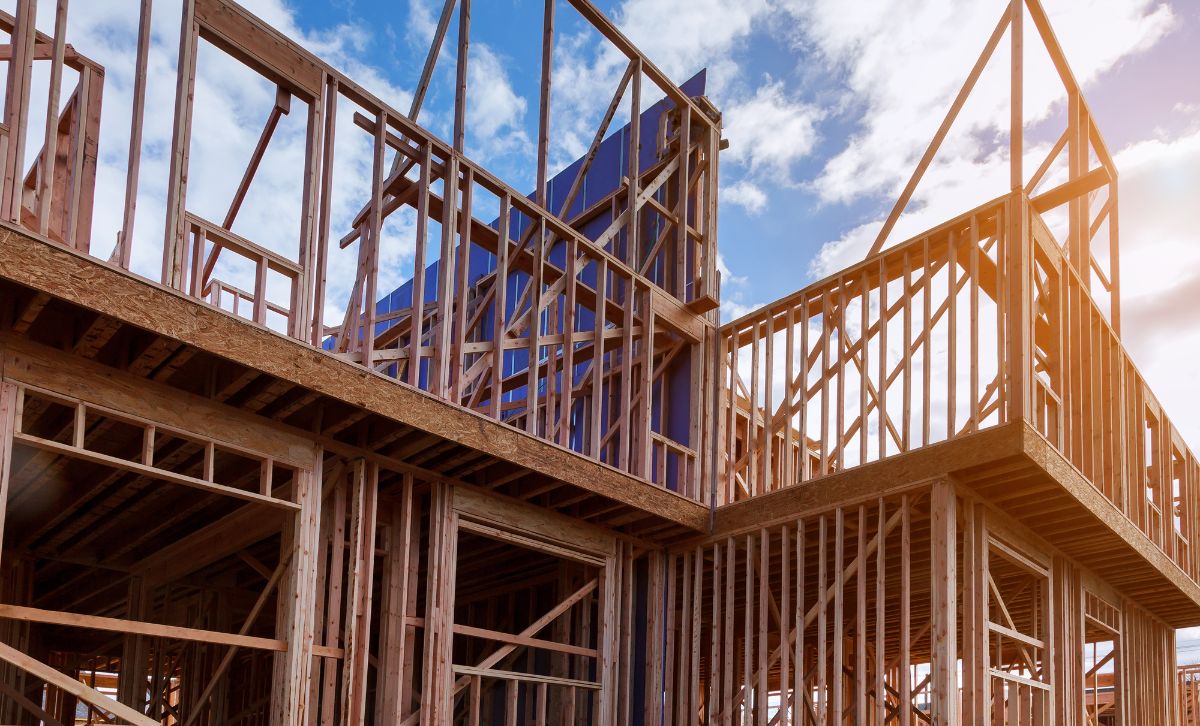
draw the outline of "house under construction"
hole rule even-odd
[[[7,83],[0,139],[0,723],[11,724],[733,725],[1176,724],[1198,716],[1194,669],[1175,673],[1175,628],[1200,624],[1200,467],[1121,345],[1116,169],[1038,0],[1011,0],[870,254],[859,263],[728,324],[720,324],[716,242],[721,115],[695,85],[678,87],[587,0],[546,0],[542,27],[536,190],[518,191],[467,157],[471,0],[446,0],[411,110],[402,113],[230,0],[141,0],[133,85],[122,222],[116,240],[94,236],[98,159],[125,151],[99,148],[105,68],[67,38],[68,1],[19,0],[0,20]],[[1011,190],[906,242],[889,234],[985,67],[1003,44],[1011,45]],[[229,179],[225,219],[205,219],[188,200],[199,65],[220,57],[276,88],[257,147]],[[586,155],[556,177],[549,168],[556,28],[568,14],[628,62]],[[136,192],[159,167],[141,164],[153,13],[182,4],[163,237],[153,240]],[[283,120],[303,127],[300,216],[285,249],[231,231]],[[1023,164],[1023,49],[1046,50],[1067,94],[1062,134],[1037,169]],[[452,141],[443,141],[417,122],[438,59],[457,63]],[[334,174],[349,138],[369,149],[369,177],[346,225],[334,202],[353,180]],[[413,247],[412,273],[394,293],[382,281],[398,218]],[[134,273],[140,245],[161,245],[161,277]]]

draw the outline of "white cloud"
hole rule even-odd
[[[827,201],[845,202],[866,194],[896,192],[911,171],[1003,11],[996,3],[947,3],[936,0],[874,0],[850,12],[837,0],[795,0],[790,7],[800,20],[804,42],[815,49],[832,68],[846,72],[847,91],[863,106],[862,124],[845,149],[831,160],[813,187]],[[1085,84],[1130,55],[1150,47],[1172,27],[1175,17],[1168,6],[1149,0],[1093,0],[1074,2],[1047,2],[1050,19],[1078,79]],[[972,154],[984,140],[1008,128],[1008,42],[1003,40],[956,124],[956,131],[943,147],[943,156]],[[1025,122],[1031,123],[1046,117],[1063,95],[1056,74],[1040,46],[1033,25],[1026,22]]]
[[[1007,191],[1009,179],[1008,149],[994,149],[990,152],[976,158],[958,157],[944,160],[940,166],[934,184],[924,185],[910,203],[889,236],[889,245],[908,239],[957,216]],[[836,240],[824,244],[810,263],[810,272],[818,278],[832,274],[861,260],[876,238],[883,224],[883,219],[874,219],[852,227]],[[1026,166],[1038,163],[1049,152],[1049,145],[1037,144],[1026,149]]]
[[[729,267],[722,254],[717,253],[717,267],[721,277],[723,285],[730,285],[740,287],[746,286],[749,282],[749,277],[743,276],[735,275]]]
[[[607,43],[598,42],[594,32],[583,32],[575,34],[563,34],[556,40],[552,65],[552,86],[550,152],[552,171],[558,171],[586,153],[601,118],[617,88],[628,61]],[[610,134],[628,121],[628,89],[620,112],[607,130]]]
[[[723,256],[718,252],[717,257],[717,266],[721,282],[721,300],[720,313],[722,322],[730,322],[761,307],[764,301],[753,301],[747,302],[747,295],[750,291],[750,281],[748,277],[734,274],[727,264]]]
[[[626,0],[615,14],[615,21],[639,49],[673,79],[681,80],[705,66],[709,67],[713,93],[718,95],[727,81],[735,77],[737,66],[732,56],[740,43],[750,34],[755,23],[772,9],[766,0],[746,0],[738,2],[723,0]]]
[[[414,47],[426,54],[435,33],[439,18],[435,13],[435,9],[421,0],[409,0],[409,11],[405,29],[406,40]],[[439,59],[447,52],[444,44]]]
[[[728,2],[721,0],[625,0],[612,15],[614,22],[647,57],[676,83],[682,82],[704,67],[708,69],[706,94],[716,99],[719,108],[733,81],[741,76],[739,53],[754,29],[773,9],[767,0]],[[584,153],[629,61],[592,29],[575,34],[560,34],[555,43],[551,150],[553,163],[560,169]],[[645,82],[642,91],[643,108],[660,96],[660,90]],[[616,129],[628,122],[628,101],[629,91],[611,128]]]
[[[723,201],[741,207],[750,214],[756,215],[765,210],[768,200],[766,193],[758,186],[751,181],[742,180],[721,189]]]
[[[1194,203],[1200,186],[1200,127],[1175,138],[1140,142],[1117,153],[1115,160],[1120,170],[1120,213],[1123,341],[1167,413],[1194,450],[1200,450],[1200,410],[1188,403],[1200,400],[1200,381],[1195,374],[1195,361],[1200,359],[1200,208]]]
[[[535,151],[525,127],[529,101],[515,91],[506,67],[510,60],[481,37],[493,37],[485,27],[472,26],[468,56],[466,147],[467,155],[519,188],[529,183]],[[451,23],[440,48],[433,76],[418,117],[419,123],[450,141],[453,133],[453,108],[457,67],[457,11],[452,11]],[[433,39],[443,6],[442,0],[409,0],[404,35],[409,48],[419,60],[411,71],[412,79],[418,78]],[[515,160],[515,164],[504,163]]]
[[[753,175],[771,175],[778,183],[789,183],[791,164],[812,152],[818,138],[816,124],[823,115],[821,109],[788,96],[782,82],[767,78],[750,97],[732,104],[724,113],[724,129],[730,145],[721,160],[745,166]]]
[[[742,302],[743,296],[738,294],[730,295],[723,294],[720,308],[721,320],[723,324],[736,320],[744,316],[761,308],[764,303],[759,302],[747,303]]]
[[[1200,103],[1193,103],[1179,102],[1173,108],[1173,110],[1178,113],[1190,116],[1196,115],[1200,115]]]
[[[826,203],[893,198],[899,194],[999,18],[1002,8],[993,3],[947,3],[936,0],[874,0],[856,5],[852,12],[835,0],[792,0],[788,5],[802,29],[796,42],[814,50],[833,72],[844,74],[849,108],[861,111],[858,129],[811,183],[811,189]],[[1001,43],[929,170],[924,177],[890,241],[895,241],[1008,191],[1007,154],[1009,44],[1005,38]],[[1085,2],[1047,1],[1051,22],[1079,81],[1085,85],[1124,59],[1153,45],[1172,28],[1176,18],[1168,6],[1151,0],[1089,0]],[[1026,22],[1025,122],[1027,126],[1047,118],[1059,108],[1064,92],[1031,22]],[[822,249],[812,265],[815,274],[825,274],[864,254],[882,223],[881,218],[864,222]],[[1029,169],[1042,160],[1027,149]]]
[[[482,43],[476,43],[472,45],[468,66],[467,119],[467,139],[468,151],[472,156],[487,159],[512,151],[532,158],[533,147],[522,126],[527,107],[527,100],[515,92],[501,59],[491,47]]]
[[[740,168],[742,179],[727,188],[726,199],[755,213],[763,211],[767,200],[761,188],[762,177],[771,176],[778,183],[789,184],[791,164],[812,151],[817,139],[816,124],[822,113],[789,93],[782,82],[764,76],[757,86],[749,89],[744,81],[740,54],[751,35],[776,8],[765,0],[732,3],[719,0],[626,0],[614,13],[614,20],[628,37],[673,80],[679,83],[704,67],[708,69],[706,93],[724,110],[723,126],[731,147],[722,156],[727,169]],[[561,168],[585,152],[599,118],[625,70],[628,61],[607,43],[597,43],[597,34],[590,32],[558,39],[555,62],[552,159]],[[613,129],[628,121],[628,91]],[[654,99],[659,91],[643,86],[643,103]]]

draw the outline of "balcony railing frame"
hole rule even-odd
[[[1197,530],[1198,463],[1137,369],[1104,309],[1037,209],[1041,201],[1018,190],[721,327],[723,380],[720,422],[719,506],[1009,423],[1023,420],[1046,439],[1114,506],[1193,579],[1200,579],[1200,563],[1192,546]],[[958,293],[936,297],[953,286]]]

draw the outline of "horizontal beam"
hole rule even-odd
[[[57,611],[0,603],[0,618],[21,621],[170,639],[247,648],[277,652],[287,652],[288,644],[284,640],[242,635],[178,626],[165,625],[131,620]],[[344,654],[342,649],[314,645],[314,656],[341,659]]]
[[[159,726],[159,722],[150,718],[42,662],[0,641],[0,659],[35,677],[72,695],[81,700],[136,726]]]
[[[600,683],[575,679],[564,678],[517,672],[480,668],[462,665],[454,665],[453,670],[457,675],[471,676],[528,682],[533,683],[599,690]]]
[[[202,38],[308,103],[321,97],[323,74],[328,69],[320,60],[271,26],[236,4],[219,0],[195,0],[195,14]]]
[[[48,243],[0,222],[0,277],[214,354],[241,365],[484,453],[698,532],[708,529],[709,511],[706,506],[591,459],[408,386],[253,323],[232,316],[209,305],[91,257]]]
[[[1112,180],[1107,170],[1102,167],[1098,167],[1076,179],[1064,183],[1032,198],[1030,202],[1035,211],[1043,213],[1056,208],[1074,199],[1082,197],[1112,182]]]
[[[461,636],[477,638],[563,653],[585,656],[594,658],[598,656],[598,651],[593,648],[588,648],[493,630],[460,624],[454,624],[453,633]]]
[[[459,528],[477,535],[536,551],[556,557],[594,566],[601,567],[605,565],[605,559],[588,553],[565,546],[558,545],[487,524],[475,521],[468,518],[464,518],[459,521]]]
[[[1005,424],[947,441],[934,444],[781,489],[762,495],[718,508],[712,540],[716,540],[834,508],[850,506],[908,490],[952,471],[987,464],[1021,455],[1021,426]]]
[[[210,493],[220,495],[287,510],[300,511],[300,506],[292,502],[219,484],[112,456],[22,433],[16,433],[13,437],[14,441],[51,453],[121,470],[149,478],[189,487]]]
[[[0,618],[29,622],[156,637],[212,644],[225,645],[279,652],[285,652],[288,648],[286,641],[282,640],[226,633],[179,626],[164,625],[130,620],[58,611],[8,604],[0,604]]]
[[[38,344],[13,333],[0,333],[0,350],[3,354],[0,372],[6,380],[14,381],[80,401],[92,406],[118,410],[121,414],[138,419],[162,429],[166,428],[210,439],[226,448],[255,457],[268,457],[278,463],[298,468],[311,467],[313,459],[313,443],[310,439],[262,417],[101,364]],[[253,442],[253,451],[246,448],[247,442]]]

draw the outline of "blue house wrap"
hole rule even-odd
[[[602,141],[580,189],[564,218],[575,217],[597,202],[609,196],[628,173],[629,138],[632,124],[626,124]],[[655,140],[663,115],[675,105],[665,98],[646,108],[639,116],[640,151],[639,172],[643,172],[658,161]],[[548,210],[556,213],[564,202],[585,160],[580,157],[548,181]],[[663,422],[661,410],[654,410],[652,424],[654,430],[679,441],[686,441],[690,415],[689,411],[671,411]],[[468,290],[480,280],[496,270],[496,256],[481,247],[472,244],[468,257]],[[378,316],[411,307],[413,296],[413,279],[377,300],[375,311]],[[426,266],[423,295],[426,305],[436,304],[440,259]],[[513,316],[520,292],[529,281],[526,275],[515,272],[508,277],[507,316]],[[528,369],[528,350],[514,349],[504,353],[504,376]],[[681,389],[671,400],[688,400],[686,389],[690,376],[686,356],[677,374],[671,377],[670,385]],[[581,233],[592,239],[599,237],[611,223],[611,215],[601,214],[580,228]],[[706,72],[702,70],[680,86],[690,96],[701,96],[705,90]],[[511,236],[518,239],[530,222],[529,218],[514,212],[510,222]],[[566,245],[558,244],[549,249],[548,260],[559,267],[565,267]],[[581,309],[577,311],[576,324],[579,329],[589,329],[593,324],[592,310]],[[427,358],[422,364],[417,383],[421,389],[428,389],[428,371],[430,362]],[[505,401],[526,399],[523,385],[503,395]],[[591,266],[580,271],[581,280],[595,286],[595,269]],[[388,320],[375,325],[375,334],[379,335],[398,321]],[[492,331],[492,313],[489,309],[480,331]],[[576,366],[575,375],[582,375],[588,366],[584,363]],[[582,450],[583,440],[569,442],[570,447]],[[335,341],[331,337],[324,342],[325,349],[332,349]],[[581,439],[584,433],[576,428],[575,436]],[[491,227],[498,228],[498,220],[493,220]],[[485,341],[491,333],[483,332]]]

